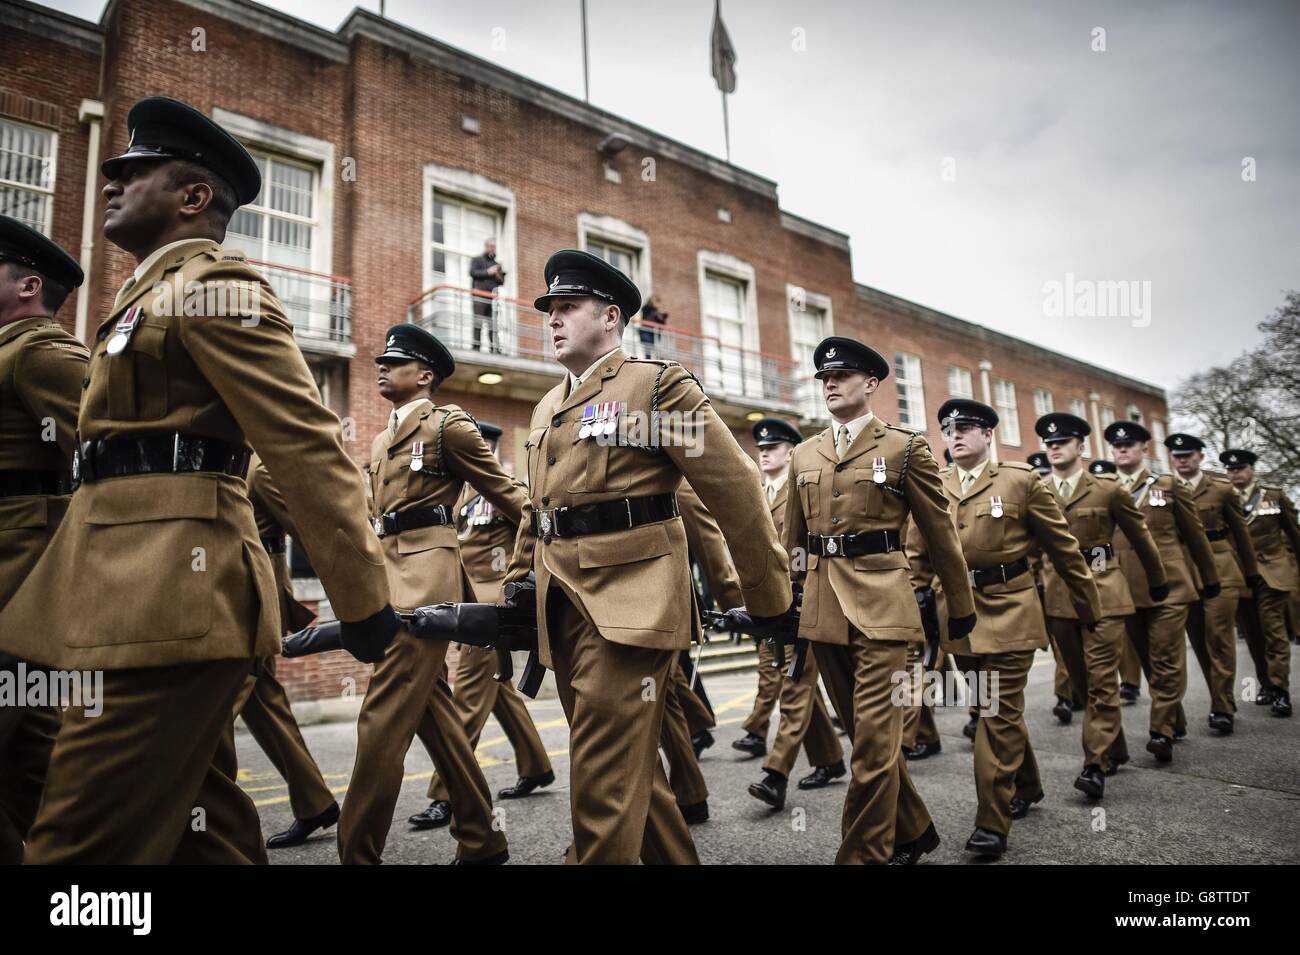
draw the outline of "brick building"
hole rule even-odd
[[[501,457],[512,468],[520,455],[531,407],[560,377],[532,299],[541,289],[544,260],[558,247],[584,247],[622,266],[670,320],[646,346],[639,319],[628,329],[628,350],[680,360],[700,377],[720,413],[749,448],[748,422],[765,413],[786,416],[811,434],[825,425],[825,411],[808,376],[812,346],[830,333],[862,338],[893,359],[895,371],[873,405],[881,418],[937,436],[933,413],[950,394],[975,396],[999,408],[998,454],[1019,461],[1039,447],[1032,423],[1045,410],[1074,410],[1100,429],[1115,418],[1142,420],[1162,439],[1168,414],[1163,390],[855,283],[847,235],[780,209],[776,183],[360,9],[333,33],[245,0],[114,0],[95,24],[21,0],[0,0],[0,208],[25,218],[80,256],[89,279],[60,316],[82,338],[93,332],[134,263],[103,239],[100,161],[123,150],[129,106],[147,94],[170,94],[208,112],[248,146],[264,168],[264,194],[237,216],[227,242],[261,264],[286,305],[326,401],[346,420],[349,450],[360,462],[389,410],[375,391],[372,360],[390,323],[410,319],[432,328],[455,352],[459,369],[440,396],[506,428]],[[476,339],[468,268],[487,238],[495,238],[507,281],[490,307],[495,343]],[[362,674],[345,661],[323,658],[284,667],[291,693],[300,698],[337,692],[341,676]]]

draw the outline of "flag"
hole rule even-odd
[[[736,86],[735,70],[736,54],[720,15],[720,0],[715,0],[715,15],[711,36],[711,72],[720,90],[724,93],[734,93]]]

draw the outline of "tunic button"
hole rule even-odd
[[[832,495],[832,496],[837,498],[837,497],[841,496],[841,492],[838,490],[833,490]]]
[[[395,454],[396,453],[390,450],[387,455],[390,460],[394,458]]]
[[[389,479],[384,479],[383,481],[383,485],[386,486],[390,484]]]
[[[545,506],[549,505],[549,496],[542,496],[541,501],[542,505]]]
[[[830,520],[832,524],[838,524],[840,519],[838,517],[834,517]]]
[[[87,388],[90,382],[90,377],[86,377],[82,379],[81,386],[83,390]]]
[[[967,524],[966,526],[964,523],[959,523],[958,526],[959,529],[966,529]]]
[[[545,535],[543,538],[543,543],[549,545],[552,540],[552,535]]]
[[[844,465],[840,464],[835,467],[836,472],[840,472],[844,470]]]
[[[552,419],[552,427],[559,427],[562,420],[560,416],[557,416]]]
[[[548,465],[555,465],[556,461],[556,457],[553,455],[548,457],[547,461]]]

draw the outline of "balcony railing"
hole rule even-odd
[[[796,379],[794,360],[722,343],[717,337],[650,323],[632,322],[625,331],[623,345],[629,355],[675,360],[697,376],[711,397],[778,410],[803,412],[807,383]],[[427,328],[463,359],[487,359],[492,355],[545,363],[554,359],[545,317],[528,302],[442,284],[425,292],[408,306],[408,320]]]
[[[279,298],[287,316],[294,325],[296,336],[305,347],[315,345],[335,349],[351,344],[352,283],[346,278],[261,261],[249,260],[266,278]]]

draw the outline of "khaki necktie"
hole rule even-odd
[[[841,425],[837,434],[836,445],[837,455],[842,459],[848,448],[850,443],[849,438],[849,430],[847,425]]]
[[[1071,495],[1071,481],[1065,480],[1060,483],[1059,490],[1059,496],[1063,502],[1068,502]]]
[[[963,472],[960,478],[961,488],[962,493],[965,494],[973,483],[974,479],[974,475],[970,472]]]
[[[1121,474],[1120,478],[1122,486],[1126,491],[1131,491],[1135,479],[1133,475]]]
[[[777,490],[774,484],[768,483],[766,486],[766,495],[769,505],[775,501],[777,494]]]
[[[392,413],[390,421],[390,436],[395,437],[397,431],[399,419],[398,413],[395,409]]]

